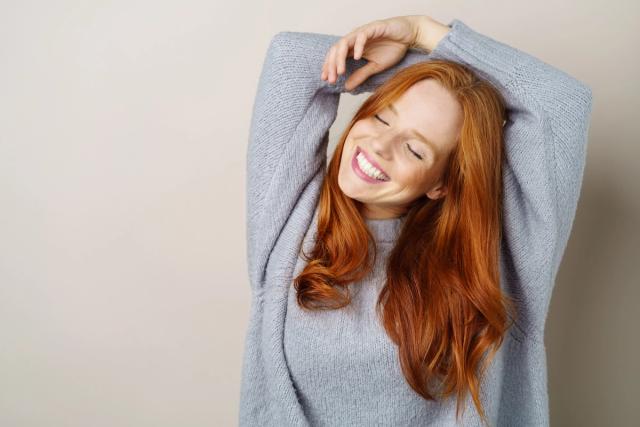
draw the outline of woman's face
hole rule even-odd
[[[441,198],[447,193],[441,181],[449,155],[456,146],[462,123],[462,110],[457,100],[437,80],[427,79],[414,84],[398,99],[375,116],[359,120],[354,124],[346,138],[340,162],[338,181],[341,190],[349,197],[363,203],[363,216],[367,218],[394,218],[406,212],[412,202],[423,195],[433,199]]]

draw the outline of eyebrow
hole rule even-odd
[[[428,139],[423,135],[416,130],[415,129],[411,129],[410,131],[412,135],[416,136],[422,142],[428,146],[429,146],[432,151],[433,151],[437,156],[438,152],[434,143]],[[400,116],[398,112],[392,103],[388,103],[388,107],[396,116]]]

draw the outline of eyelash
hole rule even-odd
[[[406,145],[411,153],[417,158],[421,160],[423,160],[423,157],[419,154],[414,151],[413,150],[409,144],[407,143]],[[380,118],[378,114],[375,114],[374,117],[382,123],[386,125],[386,122],[385,122]]]

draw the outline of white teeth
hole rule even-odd
[[[381,180],[385,180],[388,178],[381,171],[370,164],[362,153],[360,153],[355,157],[361,169],[369,176],[376,179]]]

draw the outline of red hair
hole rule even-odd
[[[386,265],[386,282],[375,307],[386,332],[399,349],[399,362],[408,383],[418,394],[430,400],[455,394],[457,398],[456,416],[460,416],[460,404],[469,391],[480,416],[486,423],[486,417],[479,396],[481,378],[500,345],[509,326],[508,317],[515,317],[513,301],[501,292],[498,261],[501,237],[503,125],[506,116],[503,97],[490,83],[479,78],[464,65],[446,60],[432,60],[407,66],[378,87],[358,110],[343,133],[331,159],[321,188],[316,239],[311,255],[303,254],[308,264],[294,280],[298,305],[309,310],[342,308],[351,302],[348,284],[364,278],[372,268],[377,252],[372,235],[361,215],[362,203],[346,196],[338,186],[338,174],[343,147],[348,133],[356,121],[373,116],[399,97],[413,84],[427,78],[435,79],[454,95],[462,107],[463,123],[457,145],[448,160],[443,179],[447,192],[444,197],[433,201],[424,195],[413,202]],[[489,354],[481,365],[487,349]]]

